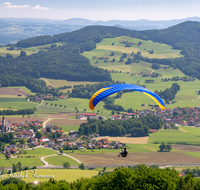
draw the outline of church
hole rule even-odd
[[[6,123],[5,118],[3,113],[2,122],[1,132],[10,132],[10,126],[9,122],[7,122]]]

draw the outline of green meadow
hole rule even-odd
[[[160,132],[150,134],[148,141],[148,143],[152,143],[159,142],[159,143],[163,142],[168,143],[168,142],[173,144],[174,143],[182,142],[195,144],[200,142],[200,136],[195,136],[197,135],[183,132],[179,131],[181,130],[172,129],[168,129],[166,130],[162,129],[158,131]]]
[[[52,165],[63,166],[64,161],[65,162],[70,162],[68,163],[72,166],[78,166],[79,164],[78,162],[71,158],[67,156],[59,155],[57,156],[46,157],[45,160],[46,161],[50,164]]]
[[[0,97],[0,108],[5,108],[16,109],[20,109],[33,108],[37,107],[38,104],[37,103],[29,102],[24,98],[20,98],[16,97],[17,98],[12,98]]]
[[[41,162],[40,158],[12,158],[8,159],[10,160],[12,164],[18,164],[16,163],[21,162],[22,164],[22,166],[40,166],[45,165]]]
[[[79,125],[60,125],[59,126],[63,128],[61,129],[65,132],[68,132],[72,130],[78,131],[79,127]]]
[[[145,152],[143,153],[148,152],[157,152],[159,149],[159,145],[157,144],[126,144],[127,149],[129,153],[140,153]],[[80,150],[74,150],[72,154],[71,152],[72,151],[66,151],[66,153],[72,156],[73,156],[73,154],[94,154],[111,153],[116,153],[116,154],[120,152],[122,150],[120,149],[95,149],[89,150],[85,148],[86,149]]]
[[[190,134],[197,135],[195,136],[200,136],[200,128],[194,127],[179,127],[180,129]]]
[[[12,166],[11,162],[7,159],[6,158],[4,154],[0,154],[0,167],[12,167]]]
[[[21,157],[22,155],[23,157],[28,156],[41,157],[50,155],[57,154],[57,151],[51,150],[53,149],[41,148],[35,148],[31,150],[26,150],[27,153],[26,154],[16,155]]]

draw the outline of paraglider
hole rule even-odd
[[[126,157],[128,153],[125,147],[119,154],[118,157],[122,156],[120,157]]]
[[[165,105],[163,101],[158,95],[151,91],[143,87],[137,85],[131,84],[114,84],[105,87],[97,91],[91,98],[89,104],[89,108],[92,110],[94,110],[95,106],[103,99],[110,95],[119,91],[125,90],[129,90],[138,91],[152,98],[158,105],[163,111],[165,109]]]

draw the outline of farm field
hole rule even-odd
[[[198,163],[200,162],[200,158],[194,157],[183,153],[177,152],[149,152],[151,153],[145,152],[147,153],[128,153],[128,155],[126,158],[118,157],[118,154],[114,153],[91,154],[75,154],[74,157],[75,157],[84,163],[88,165],[98,165],[96,166],[103,165],[115,165],[136,164],[181,164],[194,163]]]
[[[59,155],[55,155],[57,156],[46,157],[45,160],[46,161],[50,164],[52,165],[63,166],[64,161],[65,162],[69,162],[70,166],[76,166],[80,165],[78,162],[67,156]]]
[[[171,146],[173,147],[172,148],[179,151],[187,152],[200,153],[200,146],[186,145],[181,145],[175,144]]]
[[[85,123],[86,123],[88,122],[84,120],[80,120],[76,119],[74,120],[68,119],[54,119],[49,122],[50,123],[54,125],[58,125],[64,127],[62,126],[66,126],[67,129],[67,126],[80,126],[80,124]]]
[[[85,111],[92,111],[89,108],[89,99],[73,98],[69,98],[71,99],[58,100],[54,101],[44,101],[42,105],[37,109],[38,111],[38,113],[45,113],[45,110],[47,114],[48,113],[53,113],[53,109],[55,110],[54,114],[55,113],[57,109],[57,113],[59,108],[60,112],[67,112],[67,108],[69,109],[72,110],[68,112],[76,112],[75,108],[76,106],[77,110],[82,111],[85,109],[87,110]],[[99,102],[98,107],[97,109],[97,106],[95,110],[99,110],[99,113],[111,113],[111,111],[103,108],[104,103],[103,102]],[[49,107],[50,106],[45,106],[46,102],[49,104],[47,105],[51,105],[52,102],[55,106],[56,103],[58,108],[54,109],[55,107],[53,106],[49,108]],[[62,105],[62,108],[61,107],[60,109],[60,105]],[[66,108],[63,108],[65,105],[66,107]],[[46,109],[44,108],[46,107]]]
[[[190,133],[188,134],[193,134],[197,136],[200,136],[200,128],[194,127],[179,127],[179,129],[184,130],[184,131]]]
[[[10,161],[6,159],[6,158],[4,154],[0,154],[0,167],[12,167],[12,165]]]
[[[41,175],[45,175],[54,176],[54,179],[58,181],[61,180],[65,180],[69,182],[72,182],[77,180],[83,177],[86,178],[90,178],[98,174],[99,171],[95,170],[87,170],[63,169],[37,169],[36,172],[36,174]],[[40,182],[48,181],[49,179],[50,178],[43,179],[45,178],[32,178],[33,174],[34,174],[34,170],[28,170],[27,174],[28,176],[28,178],[24,178],[23,180],[28,183],[36,181],[36,180]],[[25,171],[24,172],[23,170],[22,175],[25,175]],[[9,175],[5,175],[4,179],[5,178]]]
[[[82,53],[85,56],[92,60],[93,56],[99,57],[103,57],[118,58],[118,60],[122,53],[126,53],[131,54],[132,52],[136,53],[140,51],[142,56],[152,58],[173,58],[183,56],[180,54],[180,50],[175,50],[170,46],[165,44],[153,43],[151,40],[147,41],[135,38],[133,38],[125,36],[120,36],[122,37],[110,38],[104,38],[102,42],[95,44],[97,45],[96,49],[91,51]],[[123,47],[126,45],[119,42],[126,41],[135,43],[137,43],[131,47]],[[114,56],[109,56],[112,50],[116,53]],[[153,48],[154,53],[149,55],[148,50],[152,50]],[[141,41],[142,45],[138,47],[136,44]],[[97,61],[93,59],[92,64],[93,64]],[[114,43],[114,45],[111,44]]]
[[[128,152],[129,153],[138,153],[153,152],[157,152],[159,149],[159,145],[157,144],[126,144]],[[70,154],[71,156],[75,157],[76,154],[98,154],[115,153],[117,156],[118,154],[121,150],[122,149],[93,149],[91,150],[85,149],[81,150],[74,150],[74,153],[71,153],[71,149],[70,151],[66,151],[66,153]]]
[[[65,108],[64,107],[63,102],[59,102],[61,104],[57,104],[57,106],[54,105],[57,103],[58,103],[58,101],[49,101],[49,103],[53,103],[53,105],[52,106],[48,105],[44,105],[44,102],[47,102],[45,101],[44,100],[43,104],[38,107],[36,113],[63,113],[61,112],[65,113],[74,112],[74,110],[73,109]],[[62,105],[62,107],[59,106]]]
[[[63,128],[61,129],[65,132],[68,132],[72,130],[78,131],[80,125],[58,125]]]
[[[24,98],[12,98],[0,97],[0,107],[3,108],[18,109],[34,108],[37,107],[38,104],[37,103],[29,102]]]
[[[84,85],[88,84],[90,85],[95,84],[99,82],[82,81],[71,81],[63,80],[53,79],[43,78],[39,78],[45,81],[47,85],[52,85],[57,88],[63,86],[71,86],[73,87],[75,85],[82,85],[86,86]],[[73,88],[68,88],[60,91],[67,93],[69,89],[70,93],[72,89]]]
[[[35,148],[32,150],[24,150],[28,153],[26,154],[22,154],[17,156],[25,156],[23,157],[27,156],[30,156],[41,157],[49,155],[57,154],[57,151],[51,150],[53,149],[41,148]],[[29,159],[28,157],[27,159]]]
[[[10,158],[11,163],[16,164],[19,162],[23,163],[22,164],[22,166],[42,166],[43,164],[40,160],[40,158]]]
[[[107,141],[119,141],[123,143],[136,144],[147,144],[148,140],[149,137],[114,137],[106,136],[104,137],[103,138],[106,138],[109,140]],[[102,139],[102,138],[102,137],[99,137],[95,139],[99,140]]]
[[[162,129],[158,131],[160,132],[150,134],[148,142],[149,143],[160,142],[158,143],[165,142],[165,143],[169,142],[173,144],[174,143],[180,142],[191,143],[196,144],[194,143],[199,143],[200,139],[200,135],[199,137],[193,134],[182,132],[179,130],[174,129],[170,129],[166,130]]]

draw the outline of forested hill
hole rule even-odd
[[[40,36],[19,41],[15,46],[22,47],[28,47],[54,43],[57,42],[64,42],[63,46],[56,47],[52,46],[47,52],[40,52],[27,56],[23,54],[15,59],[9,56],[6,58],[0,57],[1,74],[0,79],[0,86],[21,85],[31,84],[30,80],[34,80],[34,84],[39,84],[33,88],[36,89],[41,89],[41,81],[37,83],[35,79],[43,77],[58,79],[63,79],[71,81],[112,81],[109,71],[90,65],[90,60],[80,55],[84,51],[89,51],[96,48],[96,43],[101,42],[105,38],[111,38],[124,35],[145,40],[152,40],[155,42],[160,42],[172,45],[173,48],[182,49],[181,53],[186,56],[184,58],[168,59],[151,59],[140,56],[138,59],[148,62],[169,65],[175,68],[179,68],[185,74],[196,77],[200,80],[200,59],[199,55],[200,49],[200,23],[188,21],[162,30],[157,30],[137,31],[124,29],[116,27],[102,26],[89,26],[79,30],[68,33],[68,32],[52,36]]]
[[[172,46],[173,48],[182,50],[181,52],[186,58],[166,59],[155,59],[149,60],[142,58],[140,59],[151,63],[157,63],[169,65],[180,70],[187,75],[191,76],[196,77],[200,80],[200,53],[199,55],[200,47],[200,22],[187,21],[180,24],[170,27],[166,29],[158,30],[151,30],[141,31],[129,30],[116,27],[102,26],[89,26],[79,30],[73,32],[67,33],[51,36],[41,36],[23,40],[18,42],[17,46],[23,47],[27,47],[37,45],[43,45],[49,43],[61,42],[65,42],[68,47],[75,46],[79,49],[80,52],[89,51],[96,48],[96,43],[101,41],[105,38],[110,38],[124,35],[145,40],[151,40],[157,42],[165,43]]]
[[[145,37],[143,34],[137,31],[133,30],[129,30],[116,27],[102,26],[89,26],[79,30],[71,32],[68,32],[56,35],[50,36],[44,35],[46,36],[40,36],[22,40],[17,43],[16,46],[19,47],[28,47],[41,45],[59,42],[64,42],[69,45],[75,44],[79,44],[83,45],[85,43],[96,43],[100,42],[105,38],[110,38],[124,35],[125,36],[129,36],[137,38],[141,38],[144,39]]]

